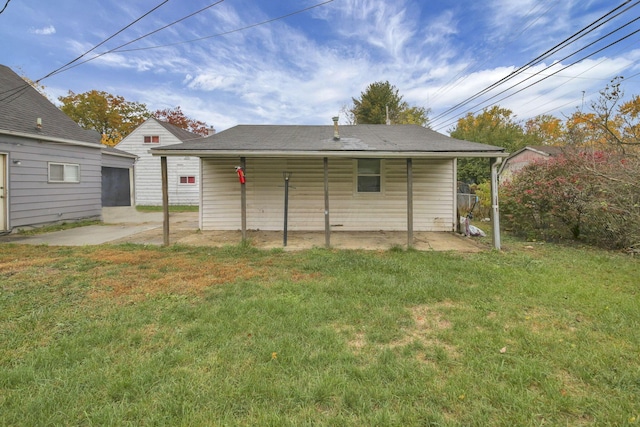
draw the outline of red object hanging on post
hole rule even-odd
[[[240,184],[245,184],[246,182],[246,180],[244,172],[242,168],[243,167],[236,167],[236,172],[237,172]]]

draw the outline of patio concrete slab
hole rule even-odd
[[[122,208],[103,208],[104,225],[94,225],[30,236],[23,236],[16,234],[0,237],[0,242],[19,243],[23,244],[73,246],[128,243],[148,245],[163,245],[162,212],[142,213],[130,207]],[[198,246],[215,246],[236,245],[241,243],[241,231],[199,231],[198,212],[170,213],[170,244],[176,244]],[[387,250],[394,247],[407,248],[407,232],[392,232],[382,231],[360,232],[333,231],[331,235],[331,248],[344,249]],[[487,246],[479,243],[477,239],[446,232],[415,232],[413,246],[416,250],[435,251],[475,252],[486,250]],[[325,247],[325,232],[289,231],[285,250],[300,250]],[[283,248],[283,232],[248,230],[247,239],[252,246],[263,249]]]

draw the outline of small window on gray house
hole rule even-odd
[[[64,183],[80,183],[80,166],[77,164],[55,163],[49,163],[48,180],[49,182]]]
[[[381,159],[357,159],[357,193],[377,193],[381,192]]]

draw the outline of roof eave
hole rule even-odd
[[[405,158],[409,157],[414,158],[457,158],[461,157],[472,158],[503,158],[509,155],[503,151],[475,151],[471,152],[457,151],[430,152],[416,151],[397,152],[393,151],[298,151],[280,151],[276,150],[270,151],[214,150],[164,150],[161,148],[155,148],[150,150],[153,156],[189,156],[205,158],[236,157],[252,157],[271,158],[294,157],[298,158],[307,157],[323,158],[321,157],[345,158]]]
[[[66,144],[80,146],[82,146],[100,149],[101,145],[97,143],[93,143],[81,141],[53,137],[42,135],[26,133],[0,129],[0,134],[10,135],[11,136],[31,139],[34,140],[50,142]]]

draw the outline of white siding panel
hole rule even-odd
[[[135,199],[135,205],[147,205],[158,206],[162,204],[162,192],[160,158],[152,156],[149,150],[153,148],[181,143],[181,141],[154,120],[148,120],[141,125],[118,144],[115,148],[137,155],[138,159],[134,167]],[[195,157],[167,157],[169,205],[199,205],[199,191],[200,159]],[[179,183],[179,176],[196,176],[196,185],[185,185]],[[144,143],[144,136],[160,136],[160,143]]]
[[[324,175],[322,159],[247,159],[246,177],[247,205],[247,229],[282,230],[284,217],[284,186],[283,171],[291,172],[289,195],[289,207],[288,228],[292,230],[324,230]],[[407,198],[406,159],[388,159],[383,162],[383,192],[374,194],[355,193],[355,159],[329,159],[330,220],[333,230],[367,231],[372,230],[407,230]],[[454,222],[453,203],[453,161],[449,159],[443,160],[427,160],[413,159],[414,193],[414,231],[452,231]],[[239,159],[203,159],[203,201],[201,209],[203,230],[235,230],[241,227],[240,188],[234,166],[241,164]]]
[[[240,187],[234,167],[239,165],[239,159],[202,159],[202,186],[203,190],[201,212],[201,229],[206,230],[237,230],[241,228],[241,214]]]

